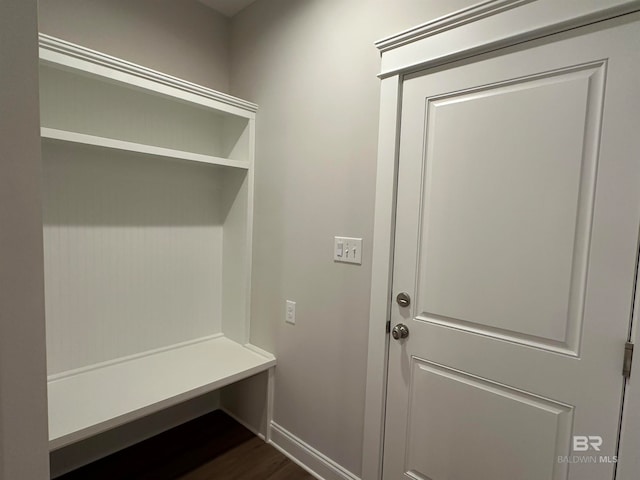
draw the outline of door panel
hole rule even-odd
[[[548,399],[544,399],[450,369],[413,358],[409,410],[412,414],[408,432],[407,470],[418,478],[474,478],[483,479],[506,478],[522,480],[562,479],[567,466],[549,464],[548,457],[567,456],[572,418],[572,408]],[[467,458],[463,463],[458,459],[462,451]],[[524,431],[528,432],[525,437],[520,434]]]
[[[592,210],[596,157],[583,147],[596,137],[602,97],[604,63],[524,78],[453,94],[428,98],[426,108],[426,155],[430,160],[426,166],[419,251],[420,265],[417,293],[419,317],[426,321],[432,316],[441,322],[462,328],[472,328],[489,335],[500,332],[502,337],[521,342],[567,349],[576,355],[586,271],[586,258]],[[595,121],[587,122],[588,110]],[[487,112],[491,112],[491,121],[487,122]]]
[[[621,372],[624,344],[628,337],[640,216],[640,182],[639,141],[640,82],[639,23],[627,22],[614,28],[589,29],[507,53],[406,77],[403,88],[393,293],[408,292],[413,300],[409,307],[392,306],[392,327],[403,322],[410,330],[408,339],[390,341],[384,479],[408,478],[438,480],[599,480],[613,477],[623,383]],[[572,452],[573,435],[603,437],[598,451]],[[595,455],[595,462],[568,464],[565,457]]]

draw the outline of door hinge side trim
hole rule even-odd
[[[626,342],[625,346],[623,366],[623,372],[622,370],[623,377],[628,379],[631,375],[633,355],[634,349],[634,344],[631,342]]]

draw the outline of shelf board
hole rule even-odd
[[[54,450],[128,422],[225,386],[264,371],[275,365],[275,357],[250,345],[243,346],[221,335],[189,343],[182,344],[129,358],[50,377],[48,384],[49,408],[49,447]]]
[[[216,165],[245,169],[249,168],[249,161],[234,160],[189,152],[119,140],[74,132],[55,129],[46,127],[41,127],[41,138],[94,146],[105,148],[138,153],[168,158],[172,158]]]

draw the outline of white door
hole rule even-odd
[[[464,480],[601,480],[613,479],[624,378],[622,372],[624,346],[629,334],[640,214],[640,24],[619,21],[617,28],[582,30],[581,34],[564,35],[407,77],[403,89],[391,327],[406,325],[410,334],[404,340],[391,339],[383,469],[385,479]],[[410,306],[396,304],[396,296],[403,291],[410,295]]]

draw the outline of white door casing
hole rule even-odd
[[[600,459],[615,456],[623,388],[622,353],[629,334],[640,211],[640,165],[634,161],[640,146],[637,136],[640,76],[638,71],[640,23],[633,22],[582,35],[578,34],[452,66],[434,73],[410,75],[403,82],[393,292],[407,291],[413,300],[410,307],[391,306],[392,327],[404,322],[411,332],[407,340],[390,342],[384,465],[384,478],[522,480],[612,478],[615,466]],[[572,452],[572,435],[603,437],[599,451]],[[570,464],[557,460],[575,455],[597,455],[598,463]]]

